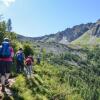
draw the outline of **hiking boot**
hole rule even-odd
[[[10,88],[5,88],[5,93],[10,96],[13,94]]]
[[[3,100],[3,98],[1,94],[0,96],[0,100]]]
[[[9,88],[9,81],[7,79],[5,82],[5,86],[8,86]]]
[[[0,91],[5,92],[5,85],[2,85],[2,90]]]

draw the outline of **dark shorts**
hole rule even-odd
[[[5,73],[10,73],[12,64],[12,62],[10,62],[0,61],[0,73],[1,75],[5,75]]]
[[[17,67],[16,65],[16,71],[19,72],[24,71],[24,62],[22,61],[23,62],[17,61],[16,62]]]
[[[24,66],[24,61],[20,62],[21,61],[16,61],[18,67],[19,66]]]

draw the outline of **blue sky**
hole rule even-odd
[[[71,27],[75,25],[82,24],[80,23],[94,22],[100,18],[100,0],[0,0],[0,13],[3,14],[4,18],[6,19],[11,18],[12,20],[13,31],[14,31],[19,34],[21,34],[27,36],[32,36],[34,37],[41,36],[49,34],[58,32],[59,31],[65,30],[67,27]]]

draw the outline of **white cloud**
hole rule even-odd
[[[2,3],[7,7],[8,7],[13,3],[16,1],[14,0],[1,0]]]

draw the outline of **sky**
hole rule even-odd
[[[26,36],[35,37],[42,36],[59,32],[64,30],[67,28],[75,26],[73,25],[78,25],[84,23],[84,24],[90,22],[96,22],[99,18],[100,20],[100,0],[0,0],[0,14],[2,14],[4,19],[6,20],[9,18],[11,18],[12,22],[13,31],[19,34]]]

